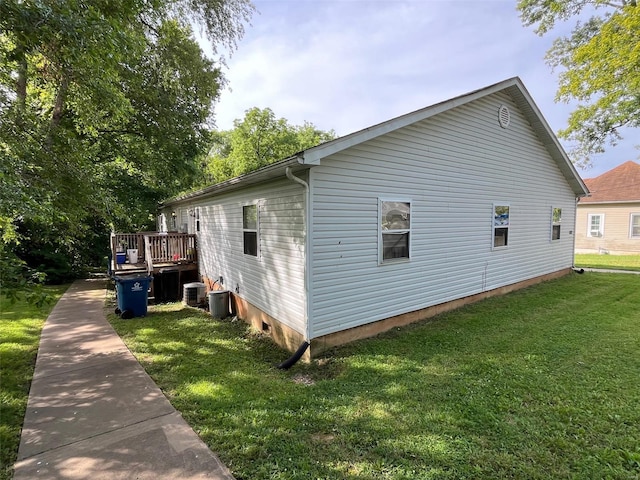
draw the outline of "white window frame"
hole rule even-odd
[[[587,237],[594,238],[600,238],[604,237],[604,227],[605,215],[602,213],[589,213],[587,220]],[[600,217],[600,222],[599,227],[597,235],[593,235],[592,224],[592,219],[595,217]]]
[[[511,208],[510,203],[506,202],[495,202],[492,204],[491,223],[492,227],[491,232],[491,250],[501,250],[508,249],[510,241],[511,234],[510,230],[511,220]],[[508,219],[506,224],[497,225],[495,220],[496,218],[496,207],[507,207],[509,210]],[[496,229],[506,229],[506,244],[497,246],[495,244],[496,233]]]
[[[552,242],[561,240],[561,229],[562,211],[562,207],[555,207],[551,206],[551,226],[550,239]],[[558,227],[558,238],[554,238],[554,231],[555,227]],[[555,216],[555,212],[557,209],[560,212],[558,221],[556,221]]]
[[[158,232],[162,232],[166,233],[167,231],[167,224],[166,217],[165,213],[160,213],[162,214],[158,215],[157,224]]]
[[[242,237],[243,255],[246,257],[261,258],[260,239],[260,210],[258,201],[253,203],[242,204]],[[256,210],[256,229],[251,229],[245,228],[244,221],[244,209],[253,206]],[[256,233],[256,256],[250,253],[246,253],[245,248],[245,233]]]
[[[638,235],[634,235],[633,230],[634,222],[634,218],[637,217],[638,219],[639,224],[640,222],[640,213],[631,213],[630,216],[630,221],[629,238],[632,239],[640,239],[640,232]]]
[[[397,264],[398,263],[409,262],[412,256],[412,233],[413,215],[412,211],[413,207],[413,203],[411,199],[407,198],[390,197],[378,197],[378,204],[377,222],[378,228],[378,264],[381,265]],[[409,229],[404,229],[384,230],[382,224],[383,204],[388,202],[407,203],[409,206]],[[386,234],[408,234],[408,257],[384,259],[384,244],[383,235]]]
[[[195,232],[193,232],[197,234],[201,231],[201,207],[196,207],[194,212],[195,218]]]

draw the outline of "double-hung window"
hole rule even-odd
[[[640,239],[640,213],[632,213],[630,219],[630,238],[636,238]]]
[[[604,214],[588,214],[588,224],[587,237],[603,237],[604,233]]]
[[[385,263],[410,258],[411,215],[411,201],[389,200],[379,199],[379,263]]]
[[[502,248],[508,246],[510,221],[510,206],[503,204],[493,204],[493,248]]]
[[[560,239],[561,231],[561,225],[562,209],[558,208],[552,207],[552,224],[551,239],[552,241]]]
[[[244,254],[256,257],[258,256],[258,209],[256,204],[243,206],[243,244]]]
[[[196,207],[195,210],[195,228],[196,232],[200,232],[201,224],[201,216],[200,218],[201,211],[200,207]]]
[[[158,216],[157,221],[157,226],[158,232],[167,232],[167,227],[166,216],[163,212]]]

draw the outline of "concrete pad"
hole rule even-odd
[[[40,454],[18,462],[15,467],[14,480],[31,480],[36,478],[42,480],[90,479],[95,480],[107,479],[112,480],[199,480],[210,479],[233,480],[231,473],[220,461],[200,440],[177,412],[141,423]]]
[[[61,374],[36,378],[32,384],[27,407],[18,458],[22,459],[42,452],[121,428],[153,418],[171,413],[175,411],[159,389],[133,357],[120,356],[111,361]]]

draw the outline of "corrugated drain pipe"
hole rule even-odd
[[[287,370],[297,362],[304,354],[309,346],[309,342],[305,341],[300,346],[296,352],[288,359],[276,366],[279,369]]]

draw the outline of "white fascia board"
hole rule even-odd
[[[393,119],[359,131],[309,149],[301,152],[302,163],[306,165],[320,165],[321,159],[377,137],[423,120],[465,103],[483,95],[476,95],[478,96],[470,99],[458,97]]]
[[[517,80],[507,91],[514,99],[529,121],[532,127],[537,134],[544,145],[558,165],[561,171],[571,186],[576,196],[583,197],[589,195],[589,190],[566,153],[523,83],[518,77]]]
[[[578,206],[582,206],[585,207],[593,205],[605,205],[610,204],[614,205],[625,204],[636,204],[640,203],[640,199],[636,200],[614,201],[592,201],[582,202],[578,203]]]
[[[293,156],[277,162],[254,171],[199,190],[166,200],[160,203],[160,207],[184,203],[196,199],[200,199],[206,197],[260,183],[286,176],[286,167],[293,167],[295,171],[301,169],[302,163],[297,156]],[[294,166],[298,166],[297,170]]]
[[[511,95],[527,117],[532,126],[567,180],[576,196],[584,196],[590,193],[588,189],[562,147],[529,93],[519,77],[513,77],[498,83],[413,112],[311,148],[300,153],[301,163],[307,165],[319,165],[323,158],[382,135],[426,119],[454,108],[501,91],[505,91]]]

